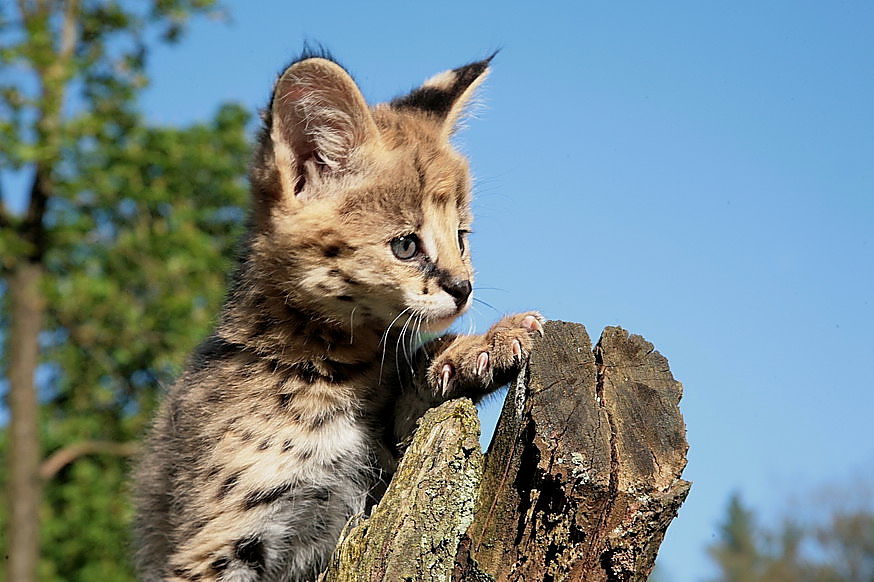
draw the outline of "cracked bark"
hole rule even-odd
[[[683,387],[672,376],[666,360],[644,339],[613,326],[606,329],[594,350],[583,325],[548,321],[545,337],[534,350],[528,367],[509,390],[495,435],[483,462],[471,440],[479,428],[468,401],[452,401],[426,414],[389,490],[372,515],[342,540],[325,581],[337,580],[570,581],[644,581],[648,577],[665,532],[687,494],[691,484],[679,478],[686,463],[685,427],[678,406]],[[453,560],[446,560],[446,548],[457,548]]]

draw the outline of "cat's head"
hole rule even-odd
[[[343,68],[327,58],[306,58],[287,67],[276,83],[252,169],[253,206],[251,246],[260,271],[289,303],[334,321],[365,321],[385,325],[414,316],[420,328],[435,331],[445,327],[470,306],[473,275],[466,238],[471,226],[469,173],[466,159],[453,148],[449,140],[474,92],[488,71],[489,59],[436,75],[407,95],[369,108],[355,82]]]

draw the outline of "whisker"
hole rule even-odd
[[[399,352],[403,351],[408,364],[409,362],[409,357],[406,353],[406,350],[401,349],[404,347],[403,340],[409,324],[413,317],[417,316],[412,312],[408,317],[403,326],[397,340],[395,350],[395,366],[396,370],[400,370]]]
[[[421,342],[420,332],[423,319],[421,315],[416,316],[415,330],[411,335],[408,349],[410,355],[408,359],[408,364],[412,375],[415,375],[415,371],[413,363],[415,360],[415,354]]]
[[[420,344],[419,349],[421,349],[425,355],[426,361],[431,359],[431,356],[427,350],[427,346],[429,342],[432,337],[426,340],[422,337],[421,331],[419,331],[419,340]],[[421,328],[421,324],[425,322],[423,317],[420,321],[420,330]]]
[[[384,343],[390,331],[390,330],[397,321],[401,317],[408,311],[412,308],[411,307],[407,307],[398,314],[387,327],[381,338],[380,343]]]
[[[410,364],[410,339],[412,336],[412,326],[409,326],[410,322],[413,321],[416,316],[414,314],[407,322],[409,327],[405,326],[404,334],[405,333],[409,332],[409,336],[404,338],[400,348],[408,367]],[[400,369],[400,365],[398,365],[398,369]]]
[[[414,352],[414,346],[416,341],[417,331],[420,319],[419,314],[413,314],[412,325],[410,325],[408,330],[409,332],[404,352],[407,363],[411,368],[411,359]]]
[[[473,301],[477,303],[481,304],[491,309],[496,313],[499,313],[499,310],[492,305],[485,301],[481,299],[474,297]]]
[[[411,309],[411,307],[407,307],[398,314],[387,327],[381,338],[379,343],[383,345],[383,348],[381,357],[379,377],[379,381],[381,384],[385,358],[388,343],[387,341],[390,331],[393,326],[405,313]]]

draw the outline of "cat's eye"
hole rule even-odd
[[[464,255],[466,250],[466,241],[469,231],[465,230],[458,230],[458,244],[461,255]]]
[[[401,260],[409,260],[415,257],[420,251],[420,242],[418,238],[415,234],[411,234],[398,237],[390,241],[391,250],[396,257]]]

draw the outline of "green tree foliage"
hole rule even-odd
[[[12,3],[0,5],[0,169],[1,186],[7,186],[10,168],[28,178],[24,213],[10,212],[6,197],[16,193],[0,190],[0,322],[1,358],[12,418],[0,436],[4,464],[0,465],[0,487],[14,493],[0,511],[0,546],[10,552],[29,543],[20,539],[21,513],[15,526],[7,509],[25,503],[25,492],[39,490],[39,580],[131,580],[129,526],[131,514],[125,482],[132,446],[148,421],[161,385],[168,383],[193,345],[208,329],[225,289],[224,279],[243,220],[248,115],[237,106],[224,106],[208,121],[185,128],[149,127],[137,112],[136,95],[146,84],[145,65],[150,43],[177,41],[190,15],[215,12],[212,0],[95,1],[81,0],[20,0],[14,13]],[[22,440],[12,426],[29,422],[12,407],[13,392],[35,388],[12,379],[35,375],[38,429],[38,460],[18,483],[38,483],[42,486],[7,488],[15,479]],[[29,313],[16,304],[14,291],[22,272],[37,273],[37,296]],[[10,350],[31,342],[39,348],[39,363],[15,377]],[[16,316],[37,316],[39,336],[16,335]],[[33,580],[28,564],[10,573],[17,580]]]
[[[776,527],[766,528],[759,525],[752,511],[744,505],[737,495],[730,499],[725,520],[721,525],[719,538],[708,550],[718,569],[719,575],[715,582],[874,582],[874,507],[866,502],[840,506],[836,501],[844,501],[853,496],[837,492],[836,496],[820,504],[807,504]]]
[[[240,227],[246,190],[243,181],[248,148],[245,138],[246,113],[236,107],[223,107],[213,122],[182,130],[133,127],[122,147],[108,145],[87,155],[79,180],[69,181],[76,194],[59,207],[57,220],[66,222],[64,238],[55,245],[45,261],[49,272],[46,355],[52,371],[43,388],[42,424],[46,451],[63,451],[73,442],[131,442],[141,435],[153,407],[158,387],[169,382],[192,347],[207,332],[225,290],[224,278]],[[100,454],[83,457],[61,469],[46,485],[44,510],[47,516],[42,541],[44,556],[41,580],[124,580],[129,559],[128,532],[130,513],[124,486],[126,457]]]
[[[62,181],[70,191],[49,213],[48,219],[58,226],[58,234],[45,262],[52,283],[45,288],[49,307],[45,349],[53,373],[43,388],[47,412],[75,417],[76,433],[55,434],[65,426],[55,418],[45,420],[47,445],[61,446],[72,438],[126,441],[144,430],[140,411],[150,412],[155,398],[153,388],[170,381],[185,355],[209,327],[225,290],[225,274],[241,227],[246,196],[245,173],[249,147],[245,132],[248,115],[237,106],[224,106],[212,122],[183,129],[134,126],[119,140],[69,153],[77,174]]]

